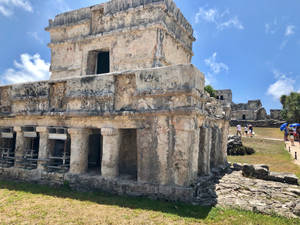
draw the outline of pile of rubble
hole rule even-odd
[[[284,183],[295,185],[299,185],[298,182],[298,178],[295,174],[289,173],[270,172],[269,170],[269,166],[265,165],[256,165],[244,164],[234,163],[233,166],[233,170],[240,171],[242,171],[242,175],[246,177],[253,178],[262,179],[262,180],[279,182]]]
[[[228,137],[227,148],[227,155],[250,155],[255,153],[255,150],[252,148],[247,147],[243,146],[241,137],[239,136],[230,136]]]
[[[295,218],[300,217],[300,186],[296,184],[296,177],[291,174],[265,172],[268,171],[268,167],[263,165],[248,165],[234,164],[222,172],[211,173],[211,176],[199,177],[195,185],[195,203],[202,205],[214,205],[222,207],[230,207],[273,215],[275,214],[288,217]],[[257,178],[254,176],[263,177],[275,177],[274,174],[278,179],[281,176],[284,182],[275,182],[271,179],[267,180]],[[294,184],[289,184],[292,178]]]

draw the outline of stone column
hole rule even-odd
[[[82,174],[86,172],[87,172],[88,166],[88,151],[90,130],[82,128],[71,128],[67,130],[70,135],[71,141],[71,148],[70,169],[70,173],[77,174]]]
[[[219,141],[219,128],[215,127],[213,129],[212,127],[211,141],[212,141],[211,145],[210,160],[210,167],[211,169],[214,168],[218,166],[218,158],[221,152],[220,153],[221,149],[219,148],[220,144],[219,146],[220,139]]]
[[[196,128],[197,124],[195,119],[191,117],[181,116],[176,116],[171,120],[174,127],[173,133],[174,149],[168,149],[171,153],[169,156],[169,161],[167,165],[169,167],[171,167],[172,171],[171,173],[173,177],[173,183],[177,186],[182,186],[186,187],[190,185],[197,177],[198,164],[197,155],[199,147],[199,130]]]
[[[210,128],[205,127],[201,127],[200,132],[199,154],[198,161],[198,174],[201,175],[208,175],[210,172],[210,155],[212,138],[212,129]]]
[[[103,137],[103,152],[102,156],[101,173],[103,177],[107,177],[112,178],[117,177],[119,174],[119,159],[120,139],[120,133],[118,129],[112,128],[101,128],[101,133]]]
[[[48,131],[47,127],[36,127],[36,132],[40,133],[39,134],[39,143],[38,164],[38,169],[44,170],[44,164],[47,162],[44,160],[48,159],[49,153],[49,146]]]
[[[21,127],[14,127],[14,131],[16,132],[16,137],[15,154],[15,167],[20,167],[23,165],[19,162],[21,161],[23,156],[24,156],[24,148],[25,140]]]
[[[219,164],[224,166],[225,165],[227,164],[227,144],[229,132],[229,126],[230,126],[228,121],[227,120],[224,124],[223,128],[221,130],[221,135],[220,133],[221,141],[221,155],[219,159]]]

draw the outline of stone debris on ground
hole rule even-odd
[[[227,155],[250,155],[255,153],[255,150],[252,148],[248,148],[250,147],[243,146],[242,142],[242,138],[239,136],[233,135],[228,137],[227,148]]]
[[[216,173],[211,176],[199,178],[196,185],[196,203],[203,205],[214,205],[222,207],[230,207],[257,212],[265,214],[286,216],[292,218],[300,217],[300,187],[297,185],[293,185],[285,183],[264,180],[253,178],[244,177],[241,170],[236,170],[233,166],[224,173]]]

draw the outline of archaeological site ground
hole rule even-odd
[[[32,224],[43,224],[47,221],[53,224],[148,224],[145,220],[158,224],[188,223],[231,224],[241,220],[269,224],[298,224],[300,214],[300,189],[297,182],[300,172],[298,167],[292,167],[287,171],[277,171],[277,167],[263,165],[253,166],[248,164],[268,164],[264,160],[258,163],[258,158],[264,159],[257,143],[267,137],[256,137],[251,140],[243,140],[249,146],[255,148],[257,152],[246,160],[236,157],[227,158],[227,145],[230,125],[238,121],[261,121],[256,124],[277,126],[280,122],[280,112],[273,110],[269,116],[259,100],[241,104],[233,104],[231,90],[220,90],[214,99],[205,90],[205,77],[191,62],[195,38],[192,27],[172,0],[112,0],[105,3],[60,14],[50,20],[46,30],[50,33],[51,67],[51,76],[49,80],[28,83],[0,86],[0,211],[0,224],[20,224],[25,217]],[[281,142],[268,143],[266,149],[273,149],[272,154],[286,154]],[[246,177],[245,168],[253,168],[253,173]],[[271,180],[273,170],[287,174],[278,174]],[[292,159],[288,157],[281,163],[292,164]],[[263,177],[253,175],[259,172],[265,173]],[[26,208],[27,200],[30,204],[30,209]],[[15,217],[13,212],[19,212]]]

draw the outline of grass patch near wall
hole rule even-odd
[[[254,127],[255,137],[258,138],[269,138],[282,139],[283,141],[283,137],[284,133],[278,128],[270,128],[258,127]],[[230,135],[235,135],[236,133],[236,127],[230,127]],[[242,131],[244,131],[244,128],[242,128]],[[244,136],[244,133],[243,134]]]
[[[102,193],[80,193],[72,191],[67,188],[53,188],[46,186],[37,185],[4,181],[0,181],[0,225],[9,224],[40,224],[118,224],[116,225],[125,224],[220,224],[224,225],[243,224],[276,224],[280,225],[285,224],[299,224],[300,220],[274,216],[269,216],[240,210],[204,207],[182,204],[184,203],[173,203],[161,201],[150,200],[145,198],[121,197]]]
[[[243,145],[253,148],[257,152],[253,155],[237,156],[228,156],[228,161],[233,163],[234,162],[242,163],[257,164],[265,164],[269,165],[271,172],[288,172],[296,174],[300,179],[300,167],[292,162],[293,160],[289,153],[285,149],[284,142],[279,141],[267,140],[256,138],[243,138]]]

